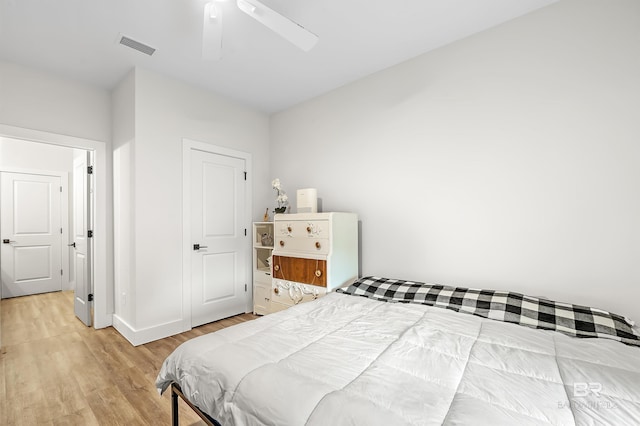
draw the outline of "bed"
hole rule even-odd
[[[511,293],[448,287],[368,276],[347,287],[317,300],[184,342],[165,360],[155,384],[161,393],[172,387],[175,405],[179,394],[210,424],[236,425],[588,425],[596,424],[627,425],[640,424],[640,336],[630,320],[610,312]]]

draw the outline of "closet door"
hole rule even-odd
[[[193,149],[191,153],[191,269],[192,327],[207,323],[245,312],[248,297],[247,286],[250,280],[246,275],[247,266],[246,247],[248,240],[243,220],[246,216],[245,211],[245,160]]]

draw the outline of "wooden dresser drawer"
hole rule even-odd
[[[276,252],[282,251],[287,252],[292,252],[304,254],[322,254],[326,255],[329,251],[330,244],[328,239],[311,238],[307,237],[298,238],[284,237],[278,236],[275,241],[276,246],[274,250]]]
[[[279,256],[273,255],[273,278],[313,285],[322,287],[326,287],[326,275],[327,269],[325,260],[310,259],[293,257]]]
[[[320,238],[329,239],[329,220],[293,220],[291,221],[283,221],[278,223],[275,230],[276,237],[301,238]]]
[[[308,302],[314,300],[319,297],[326,295],[326,288],[282,280],[273,280],[271,298],[272,310],[280,310],[284,304],[284,306],[292,306],[296,304]]]

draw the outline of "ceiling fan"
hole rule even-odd
[[[264,25],[285,39],[304,51],[309,51],[318,42],[318,36],[309,31],[299,24],[280,14],[257,0],[236,0],[237,7],[243,12]],[[220,59],[222,55],[222,9],[217,3],[225,0],[213,0],[204,6],[203,28],[202,55],[204,59],[215,60]]]

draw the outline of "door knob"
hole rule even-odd
[[[7,239],[3,239],[3,244],[7,244],[16,243],[16,241],[11,240]]]
[[[76,247],[76,243],[74,242],[70,244],[67,245],[70,247],[74,247],[74,248]]]
[[[197,251],[197,250],[209,248],[207,246],[203,246],[199,244],[194,244],[193,246],[193,250]]]

